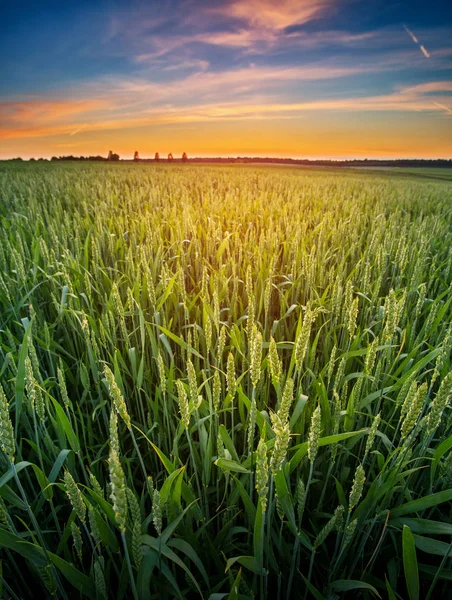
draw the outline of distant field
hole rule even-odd
[[[452,172],[445,169],[394,169],[390,171],[292,167],[78,163],[0,164],[0,483],[0,524],[1,568],[5,597],[109,598],[234,600],[256,598],[447,598],[451,591],[452,477],[451,349],[452,334]]]
[[[354,169],[369,171],[376,171],[394,174],[412,175],[417,177],[421,177],[429,179],[439,179],[448,181],[452,181],[452,169],[446,168],[433,168],[428,167],[423,168],[419,167],[406,168],[394,167],[351,167]]]

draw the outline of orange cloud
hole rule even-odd
[[[296,25],[305,23],[316,17],[325,9],[334,3],[330,0],[280,0],[278,3],[273,0],[235,0],[218,9],[212,9],[213,11],[221,12],[229,17],[233,17],[246,22],[253,27],[262,29],[279,30],[284,29],[292,25]]]
[[[291,26],[300,25],[320,16],[326,10],[330,11],[338,0],[278,0],[231,0],[202,9],[202,11],[193,11],[182,18],[182,23],[188,28],[194,26],[203,33],[196,33],[167,36],[154,35],[148,39],[144,33],[146,40],[153,46],[153,51],[137,57],[140,62],[144,57],[148,60],[159,58],[189,43],[202,43],[247,50],[258,50],[263,46],[271,46],[298,36],[295,32],[281,36],[285,29]],[[230,30],[217,30],[216,25],[224,25],[225,18],[229,22]],[[332,33],[346,40],[359,37],[342,33]],[[319,40],[316,33],[310,36],[315,45]],[[136,29],[142,32],[142,25],[136,24]]]
[[[35,132],[56,131],[60,133],[62,129],[69,133],[74,127],[73,122],[80,127],[76,119],[80,115],[104,109],[107,105],[105,100],[89,99],[71,101],[32,100],[21,102],[12,102],[0,103],[0,135],[4,138],[18,135],[25,137],[31,132]]]

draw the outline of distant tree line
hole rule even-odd
[[[50,161],[96,161],[105,162],[109,159],[107,158],[99,155],[93,156],[78,156],[80,157],[70,155],[68,156],[58,156],[60,157],[53,156]],[[118,159],[116,160],[119,160],[119,156]]]
[[[452,159],[386,159],[382,160],[374,159],[328,160],[316,160],[268,157],[223,157],[211,158],[201,157],[189,158],[184,151],[180,159],[174,158],[172,153],[168,154],[167,159],[161,159],[158,151],[153,158],[140,158],[138,151],[135,151],[133,161],[146,163],[163,161],[167,162],[214,163],[224,164],[229,163],[253,163],[316,166],[343,167],[398,167],[402,168],[423,167],[452,168]],[[103,156],[66,156],[52,157],[50,161],[81,161],[116,162],[121,160],[119,155],[110,151],[107,157]],[[31,158],[30,161],[40,162],[48,160],[41,158],[37,159]],[[22,161],[21,157],[9,160],[16,161]],[[121,159],[126,162],[130,159]]]
[[[382,160],[374,159],[329,160],[318,160],[264,157],[223,157],[213,158],[199,157],[190,159],[190,162],[205,163],[262,163],[316,166],[346,167],[421,167],[452,168],[452,159],[386,159]]]
[[[67,156],[52,157],[50,161],[105,161],[103,162],[112,161],[120,161],[120,155],[110,150],[107,157],[99,156],[101,155],[93,156],[81,156],[79,157],[71,155]],[[150,161],[157,162],[161,160],[158,152],[155,153],[154,159],[141,159],[138,151],[134,151],[133,162],[148,162]],[[166,161],[171,162],[179,159],[174,159],[173,154],[169,153]],[[181,160],[183,163],[188,161],[187,153],[183,152]],[[29,160],[33,161],[36,159],[31,159]],[[38,159],[42,161],[46,159]],[[17,160],[22,160],[19,157]]]

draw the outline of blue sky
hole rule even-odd
[[[319,0],[227,0],[208,2],[171,0],[164,2],[18,2],[0,7],[0,157],[107,153],[109,144],[126,157],[137,147],[143,155],[159,150],[202,155],[248,154],[339,157],[348,156],[386,156],[452,157],[452,2]]]

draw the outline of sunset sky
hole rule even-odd
[[[142,157],[187,152],[189,156],[285,156],[315,158],[389,158],[393,157],[452,158],[452,0],[421,1],[417,0],[256,0],[129,2],[101,1],[17,2],[0,3],[0,158],[106,154],[110,149],[129,159],[137,149]]]

